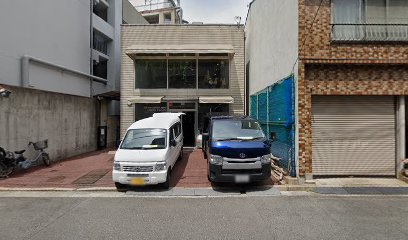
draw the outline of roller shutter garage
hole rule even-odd
[[[313,175],[318,176],[340,175],[349,176],[395,176],[396,157],[395,110],[394,97],[389,96],[312,96],[312,159]]]

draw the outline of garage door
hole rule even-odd
[[[343,175],[356,176],[360,175],[373,176],[395,176],[395,149],[396,143],[395,136],[395,112],[394,97],[336,96],[313,96],[312,101],[312,157],[313,175]]]

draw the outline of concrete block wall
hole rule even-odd
[[[299,0],[299,49],[298,106],[299,148],[299,175],[306,176],[313,173],[312,164],[312,95],[408,95],[408,45],[403,43],[354,43],[336,43],[331,41],[331,0],[324,0],[312,28],[312,22],[321,1],[317,0]]]
[[[63,159],[72,156],[96,150],[96,118],[95,114],[96,104],[95,100],[88,98],[62,94],[48,92],[23,88],[6,86],[13,92],[9,98],[0,98],[0,146],[8,150],[15,150],[28,149],[27,156],[32,156],[35,151],[31,148],[26,148],[29,141],[33,142],[48,139],[48,152],[52,160]]]

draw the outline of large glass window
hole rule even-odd
[[[196,88],[196,60],[194,59],[169,59],[168,62],[169,85],[169,88]]]
[[[198,82],[199,88],[206,89],[216,88],[217,89],[227,89],[229,86],[229,64],[228,60],[224,59],[199,59],[198,66]]]
[[[404,0],[333,0],[333,31],[332,35],[334,40],[383,41],[408,41],[408,1]]]
[[[148,89],[167,88],[167,61],[164,59],[141,59],[135,61],[135,88]]]

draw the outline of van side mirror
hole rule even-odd
[[[175,141],[174,139],[170,141],[170,145],[174,147],[178,145],[177,144],[176,139]]]

